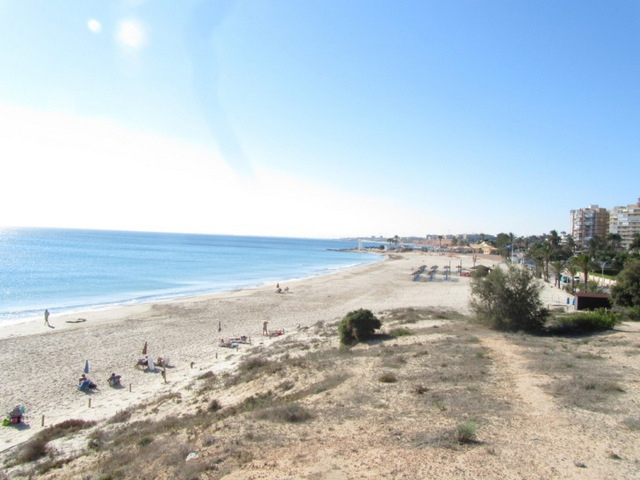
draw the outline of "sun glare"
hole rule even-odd
[[[98,20],[94,19],[90,19],[89,21],[88,19],[87,25],[90,31],[94,33],[100,33],[102,29],[102,25],[101,24]]]
[[[146,36],[142,25],[138,21],[132,20],[124,20],[119,23],[117,34],[118,41],[125,46],[136,49],[143,47],[146,41]]]

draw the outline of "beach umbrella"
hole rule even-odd
[[[88,360],[86,360],[84,369],[84,373],[87,374],[89,373],[89,365]]]
[[[147,342],[145,341],[142,351],[142,354],[145,355],[147,354]]]

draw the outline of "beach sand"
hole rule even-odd
[[[257,421],[249,415],[239,415],[208,424],[201,437],[154,440],[159,455],[165,450],[175,468],[196,468],[198,463],[186,464],[186,454],[193,451],[211,469],[208,478],[266,479],[493,478],[631,479],[640,476],[640,418],[636,399],[640,393],[640,326],[626,323],[606,335],[570,340],[501,333],[457,321],[427,320],[414,324],[399,324],[414,330],[414,335],[354,347],[352,355],[340,355],[333,368],[349,375],[345,383],[304,402],[319,416],[303,425]],[[52,330],[38,322],[0,328],[0,365],[4,366],[0,394],[6,410],[19,402],[27,408],[29,428],[0,428],[0,452],[10,458],[14,447],[40,431],[43,414],[46,427],[68,419],[105,420],[128,407],[179,394],[180,401],[162,401],[162,410],[152,406],[138,410],[137,419],[177,418],[200,409],[212,399],[206,394],[201,398],[193,385],[202,385],[203,374],[233,369],[240,359],[259,349],[261,355],[281,355],[296,346],[301,352],[328,353],[337,346],[337,336],[322,336],[319,324],[332,325],[350,311],[366,307],[382,318],[395,309],[417,308],[468,313],[470,278],[454,275],[450,281],[413,282],[411,273],[421,265],[472,267],[472,257],[414,253],[391,254],[386,261],[332,274],[284,284],[290,291],[278,295],[273,286],[63,317],[51,316]],[[268,375],[234,387],[222,387],[211,394],[225,407],[232,408],[248,397],[289,387],[301,392],[332,373],[302,367],[287,377]],[[579,364],[610,376],[600,380],[621,387],[614,399],[590,409],[575,408],[567,391],[556,398],[551,385],[561,385],[565,378],[580,378]],[[45,478],[78,478],[80,472],[96,472],[102,454],[98,451],[91,461],[81,453],[87,438],[69,439],[58,455],[81,456],[59,472],[51,470]],[[448,444],[442,435],[477,407],[482,418],[480,441],[470,445]],[[133,367],[147,341],[149,356],[171,357],[165,384],[159,371],[144,373]],[[87,359],[99,390],[91,394],[80,393],[75,386]],[[546,307],[565,309],[567,294],[546,284],[541,295]],[[250,335],[254,346],[241,345],[237,350],[217,347],[219,338]],[[173,470],[144,463],[139,468],[151,467],[154,478],[173,478]],[[105,383],[111,372],[122,374],[124,389],[110,389]],[[399,375],[399,382],[386,385],[377,380],[382,368]],[[237,464],[228,476],[215,469],[223,457]],[[272,330],[285,329],[284,337],[262,337],[264,320]],[[477,262],[491,266],[501,262],[498,257],[480,257]],[[468,363],[456,373],[455,366],[466,352]],[[534,363],[556,362],[547,373]],[[399,323],[383,319],[383,331]],[[239,467],[234,455],[247,459]],[[456,400],[472,402],[456,407]],[[80,316],[87,321],[69,324]]]
[[[237,350],[217,347],[219,339],[247,335],[257,345],[278,340],[261,336],[263,322],[268,320],[270,330],[283,329],[288,332],[320,322],[332,322],[340,319],[349,311],[364,308],[377,312],[409,305],[438,307],[466,312],[469,298],[468,278],[454,276],[453,281],[412,282],[410,274],[421,265],[452,266],[452,270],[462,262],[463,269],[471,267],[474,261],[468,256],[448,256],[428,253],[391,254],[387,261],[280,285],[290,289],[284,294],[275,294],[275,285],[164,302],[77,313],[64,316],[52,315],[49,321],[53,328],[47,328],[42,320],[0,327],[0,364],[3,370],[3,379],[0,383],[0,397],[6,410],[18,403],[26,407],[30,428],[24,430],[0,429],[0,451],[24,441],[41,429],[43,414],[45,427],[70,418],[105,419],[128,406],[180,388],[203,371],[231,369],[248,347],[243,345]],[[169,357],[172,367],[167,369],[167,385],[159,372],[144,372],[133,369],[146,341],[150,358]],[[76,385],[87,360],[90,368],[89,377],[100,386],[97,392],[87,394],[77,391]],[[112,372],[122,375],[123,390],[108,388],[106,380]],[[487,265],[498,263],[499,258],[479,260]],[[78,317],[87,320],[77,324]]]

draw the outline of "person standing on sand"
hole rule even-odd
[[[50,313],[49,313],[48,309],[45,309],[44,313],[45,325],[46,326],[50,327],[49,320]]]
[[[263,336],[267,336],[268,334],[268,321],[264,321],[263,324]]]

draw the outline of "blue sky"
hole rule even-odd
[[[640,194],[640,4],[636,1],[421,1],[329,0],[105,1],[91,0],[57,2],[0,0],[0,153],[5,182],[0,191],[0,225],[98,228],[313,237],[511,232],[522,235],[569,229],[569,210],[595,204],[608,208],[635,203]]]

